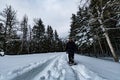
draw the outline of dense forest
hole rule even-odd
[[[120,0],[87,0],[85,4],[84,4],[82,8],[80,4],[79,7],[80,5],[79,9],[76,14],[72,14],[71,21],[71,26],[70,24],[71,29],[70,30],[70,34],[69,36],[74,38],[79,47],[79,53],[84,55],[93,56],[97,56],[95,57],[102,56],[112,56],[112,55],[116,58],[117,58],[116,55],[120,55]]]
[[[2,12],[0,12],[0,51],[4,51],[6,55],[7,54],[24,54],[39,53],[56,52],[64,51],[64,45],[65,45],[64,41],[61,40],[63,39],[60,39],[58,34],[56,30],[53,30],[51,26],[50,25],[46,26],[43,23],[42,19],[40,18],[34,19],[34,24],[33,26],[29,25],[28,21],[29,19],[27,15],[24,15],[22,21],[18,21],[17,18],[17,12],[10,6],[6,6],[8,7],[4,8]]]

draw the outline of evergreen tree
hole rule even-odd
[[[76,38],[75,39],[77,42],[79,46],[79,48],[82,48],[83,46],[84,49],[89,47],[90,43],[91,43],[90,38],[91,38],[90,33],[90,27],[88,23],[90,18],[90,16],[88,12],[88,8],[83,9],[79,7],[79,12],[78,10],[77,15],[72,15],[72,19],[71,17],[72,21],[71,27],[70,37]],[[73,35],[72,37],[71,35],[72,33]],[[85,46],[87,47],[84,47]]]
[[[43,38],[41,37],[44,37],[45,31],[45,27],[41,19],[39,19],[35,21],[35,25],[33,27],[33,36],[34,40],[38,40],[37,41]]]
[[[33,41],[35,46],[33,47],[35,52],[43,52],[43,44],[45,40],[45,27],[41,19],[39,19],[35,21],[35,25],[34,25],[32,30],[33,32],[33,40],[31,41]]]
[[[4,27],[2,23],[0,23],[0,51],[3,50],[4,37]]]
[[[54,38],[53,35],[54,37],[53,32],[53,31],[52,27],[48,25],[47,28],[47,32],[46,33],[47,35],[48,47],[49,50],[47,51],[53,52],[54,50],[54,40],[53,42]]]
[[[55,29],[54,35],[54,39],[55,41],[59,41],[59,37],[57,31]]]
[[[54,34],[54,51],[56,52],[60,50],[59,44],[60,40],[57,32],[55,29]],[[61,48],[62,48],[62,47],[61,46]]]
[[[4,50],[6,53],[7,49],[7,43],[6,42],[10,41],[12,38],[13,32],[13,28],[16,24],[17,23],[16,16],[16,11],[12,9],[12,7],[11,6],[7,6],[3,11],[3,12],[0,13],[0,15],[2,18],[0,20],[3,24],[4,26]]]
[[[21,23],[21,30],[23,34],[22,35],[22,40],[20,52],[18,52],[18,54],[21,53],[29,53],[28,48],[28,41],[27,40],[28,36],[27,38],[28,32],[28,17],[25,15],[23,18],[22,22]]]
[[[70,29],[70,33],[69,37],[74,37],[76,34],[76,28],[78,27],[77,24],[77,18],[75,14],[72,14],[71,20],[72,20],[70,27],[72,27]]]
[[[52,42],[53,39],[53,31],[52,27],[48,25],[47,29],[47,33],[48,37]]]

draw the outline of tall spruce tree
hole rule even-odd
[[[17,22],[16,17],[16,11],[14,9],[13,10],[11,6],[7,6],[1,13],[0,11],[0,15],[2,18],[0,20],[3,24],[4,26],[4,51],[6,54],[7,48],[7,43],[6,42],[10,41],[12,39],[13,29],[14,25],[15,26]]]
[[[54,34],[54,39],[55,41],[59,41],[59,37],[57,31],[55,29]]]
[[[3,49],[4,37],[4,27],[2,23],[0,23],[0,51],[4,50]]]
[[[35,21],[35,25],[33,27],[33,36],[34,40],[38,40],[37,41],[43,38],[41,37],[44,37],[45,31],[45,27],[41,19],[36,19]]]
[[[25,15],[23,18],[23,19],[20,25],[21,26],[21,30],[23,34],[22,35],[22,41],[21,45],[20,50],[18,53],[18,54],[21,53],[29,53],[28,49],[29,51],[28,44],[28,40],[27,42],[28,34],[28,17]]]
[[[59,44],[60,40],[57,32],[55,29],[54,34],[54,51],[56,52],[60,50]],[[61,48],[62,48],[62,47],[61,46]]]
[[[76,33],[76,28],[78,27],[77,24],[77,18],[75,14],[72,14],[71,20],[72,20],[70,27],[70,33],[69,37],[75,37]]]
[[[54,43],[53,45],[54,41],[54,38],[53,31],[52,27],[48,25],[47,28],[47,33],[46,31],[47,35],[48,47],[50,52],[53,52],[54,50]]]
[[[33,37],[32,41],[34,42],[34,47],[33,47],[35,52],[43,52],[43,41],[45,41],[45,27],[41,19],[36,19],[35,24],[33,27],[32,32],[33,30]]]

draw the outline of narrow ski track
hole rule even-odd
[[[56,58],[51,58],[53,59],[50,59],[41,64],[40,64],[34,68],[24,73],[20,74],[10,80],[33,80],[34,77],[41,72],[47,67],[50,65],[48,64],[51,64],[54,60],[55,62]]]

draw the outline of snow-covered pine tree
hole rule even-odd
[[[56,30],[54,32],[54,51],[57,52],[64,51],[64,45],[62,40],[60,39],[58,34]]]
[[[12,38],[14,33],[12,32],[14,32],[13,29],[17,22],[16,17],[16,11],[10,6],[8,6],[5,8],[4,9],[1,13],[0,11],[0,15],[1,17],[0,22],[2,22],[4,26],[4,49],[3,47],[5,54],[6,52],[7,50],[8,52],[7,48],[7,44],[10,40],[11,41]]]
[[[57,31],[55,29],[54,34],[54,50],[56,53],[59,49],[59,46],[58,45],[59,39]]]
[[[87,7],[85,8],[84,9],[79,7],[79,9],[76,16],[75,14],[71,16],[73,17],[71,18],[72,20],[71,26],[70,37],[72,37],[76,39],[78,45],[81,50],[80,51],[84,50],[89,47],[91,42],[90,41],[90,31],[89,33],[90,28],[88,23],[89,21],[89,17],[90,17],[88,13],[88,8]]]
[[[78,27],[77,22],[77,18],[75,14],[72,14],[71,21],[72,19],[70,27],[70,33],[69,37],[74,37],[76,34],[76,28]]]
[[[33,43],[32,48],[33,46],[33,51],[38,53],[39,52],[43,52],[43,47],[42,43],[44,42],[45,38],[45,27],[41,19],[35,19],[34,23],[35,21],[35,23],[32,30],[33,32],[33,37],[32,41]]]
[[[54,50],[54,35],[52,27],[49,25],[48,24],[46,33],[47,35],[48,47],[48,51],[53,52]]]

